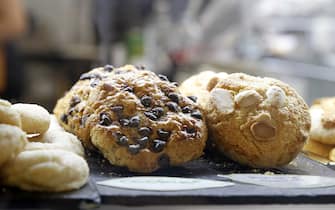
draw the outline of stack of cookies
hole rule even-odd
[[[312,122],[309,139],[308,139],[307,143],[304,147],[304,151],[312,153],[327,159],[331,161],[335,161],[335,98],[333,97],[331,98],[322,98],[315,101],[314,102],[310,109],[310,113]]]
[[[0,146],[2,150],[0,154],[0,176],[1,184],[18,187],[25,190],[32,191],[39,191],[56,192],[73,190],[81,187],[87,182],[89,173],[88,165],[82,156],[84,155],[84,150],[79,140],[73,135],[65,131],[57,125],[55,120],[51,120],[48,111],[36,104],[12,104],[5,100],[0,100]]]

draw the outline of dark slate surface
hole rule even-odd
[[[335,203],[335,187],[307,189],[283,189],[245,184],[237,184],[234,186],[219,188],[182,191],[166,192],[131,190],[110,187],[97,185],[103,204],[138,205],[145,205],[208,204],[257,204],[274,203],[287,204],[292,203],[296,204],[305,203]],[[218,174],[241,173],[263,173],[266,171],[271,171],[275,173],[292,174],[305,174],[316,175],[335,176],[335,171],[327,167],[307,158],[301,153],[292,165],[280,168],[263,170],[242,167],[228,160],[224,160],[214,157],[204,157],[198,160],[188,163],[183,166],[161,170],[149,175],[160,176],[168,176],[181,177],[200,178],[216,180],[225,180],[217,176]],[[94,180],[99,181],[114,178],[143,175],[129,172],[125,169],[112,166],[100,156],[96,154],[92,154],[89,158],[89,162]]]
[[[67,209],[92,208],[96,206],[100,203],[100,197],[97,190],[94,182],[90,178],[90,180],[85,186],[78,190],[64,193],[48,193],[28,192],[22,191],[16,188],[0,187],[0,209],[26,209],[39,208],[58,209],[62,209],[66,208]]]

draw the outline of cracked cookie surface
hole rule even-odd
[[[131,171],[148,173],[169,165],[179,165],[202,155],[207,137],[207,130],[202,113],[192,99],[181,95],[175,84],[170,82],[162,75],[157,75],[152,72],[131,65],[127,65],[119,68],[98,68],[82,75],[80,79],[64,97],[59,100],[54,110],[55,115],[62,126],[67,130],[77,135],[87,147],[96,147],[113,165],[125,166]]]

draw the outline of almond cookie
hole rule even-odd
[[[335,145],[335,97],[333,98],[323,98],[316,100],[310,109],[311,121],[312,119],[310,134],[310,138],[321,143],[326,144]]]
[[[293,160],[302,148],[308,136],[308,132],[310,127],[310,117],[308,111],[308,107],[304,101],[292,87],[276,79],[255,77],[240,73],[236,73],[227,76],[219,81],[210,91],[209,101],[206,107],[206,111],[209,130],[215,147],[225,155],[240,163],[254,167],[272,167],[284,165]]]
[[[54,112],[61,125],[67,130],[77,135],[87,145],[93,144],[114,165],[127,167],[131,171],[148,173],[169,165],[179,165],[196,158],[202,155],[207,137],[207,132],[201,111],[192,99],[182,96],[174,83],[169,82],[165,76],[157,75],[150,71],[139,69],[131,65],[113,69],[109,66],[95,69],[82,75],[80,81],[74,85],[70,91],[57,103]]]
[[[50,122],[50,115],[46,109],[36,104],[26,104],[18,103],[13,105],[12,106],[13,109],[20,114],[21,122],[21,126],[22,130],[29,134],[42,134],[48,130]]]
[[[22,151],[25,146],[27,142],[26,134],[20,129],[18,127],[10,125],[2,124],[0,124],[0,146],[1,150],[0,157],[0,166],[1,166],[9,160],[14,157],[21,151]]]
[[[67,191],[77,189],[84,185],[87,182],[89,174],[89,169],[85,160],[81,157],[71,152],[55,149],[38,149],[34,150],[26,150],[20,153],[6,164],[5,164],[0,173],[3,183],[10,186],[15,186],[28,191],[37,191],[56,192]]]
[[[2,124],[6,124],[13,125],[19,127],[21,127],[21,121],[19,113],[15,110],[12,107],[11,103],[5,100],[1,99],[0,100],[0,123]]]
[[[210,89],[212,89],[213,85],[214,87],[218,81],[228,75],[228,74],[224,72],[216,73],[212,71],[203,71],[187,79],[180,85],[179,89],[182,94],[187,96],[194,97],[198,100],[197,101],[201,107],[205,107],[208,101],[209,95],[208,87]]]

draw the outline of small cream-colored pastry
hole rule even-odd
[[[186,96],[193,96],[197,97],[197,104],[198,102],[201,107],[204,107],[207,103],[209,97],[209,93],[208,88],[212,89],[213,85],[214,87],[218,81],[228,75],[224,72],[216,73],[212,71],[204,71],[192,76],[187,79],[180,85],[179,89],[182,94]]]
[[[19,103],[12,105],[12,108],[20,114],[21,121],[22,125],[21,126],[22,130],[29,134],[42,134],[48,130],[50,122],[50,115],[46,109],[36,104],[26,104]]]
[[[16,156],[20,151],[22,151],[25,146],[27,142],[26,135],[21,129],[15,126],[3,124],[0,124],[0,146],[1,150],[0,155],[0,166],[7,162],[12,158]]]
[[[170,165],[176,166],[195,159],[201,156],[207,140],[207,128],[201,111],[197,105],[192,99],[180,94],[175,84],[171,82],[163,75],[157,75],[153,72],[130,65],[117,68],[105,67],[95,69],[82,75],[79,80],[63,98],[59,99],[54,110],[55,115],[60,124],[68,131],[76,134],[86,147],[94,146],[114,165],[127,167],[130,171],[148,173]]]
[[[19,113],[15,110],[12,107],[11,103],[5,100],[1,99],[0,100],[0,124],[6,124],[13,125],[19,127],[21,127],[21,121]]]
[[[46,133],[42,134],[42,135],[27,139],[33,143],[28,145],[27,145],[26,149],[29,150],[40,148],[41,149],[60,149],[65,150],[76,153],[77,154],[81,156],[84,156],[84,149],[81,143],[76,136],[70,133],[63,130],[55,130],[49,129]]]
[[[323,98],[316,100],[310,109],[311,121],[312,119],[310,134],[310,138],[314,140],[322,143],[325,144],[335,145],[335,97],[331,98]]]
[[[35,150],[26,150],[20,153],[3,166],[0,173],[2,182],[7,185],[11,186],[15,186],[28,191],[36,191],[57,192],[73,190],[82,187],[87,182],[89,174],[89,169],[85,160],[80,156],[72,152],[56,149],[37,149]]]
[[[330,154],[331,150],[335,148],[335,146],[324,144],[317,141],[311,140],[313,139],[308,139],[308,140],[304,146],[303,149],[303,151],[307,152],[311,152],[312,153],[328,159],[330,159]]]
[[[254,167],[272,167],[284,165],[294,159],[301,150],[308,136],[308,132],[310,128],[310,118],[307,105],[294,89],[288,85],[276,79],[256,77],[240,73],[234,73],[220,80],[210,91],[210,97],[205,109],[208,127],[210,136],[216,148],[225,155],[242,164]]]

